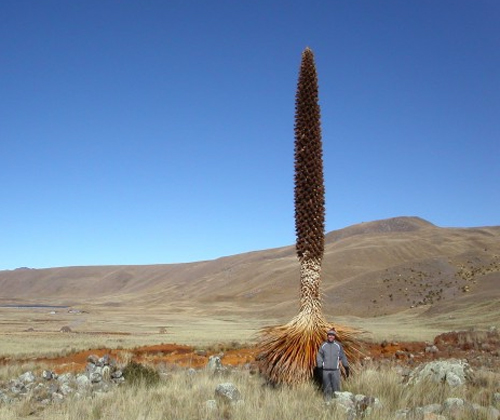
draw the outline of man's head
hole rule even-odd
[[[327,337],[328,341],[334,341],[337,335],[337,333],[334,329],[330,329],[327,333]]]

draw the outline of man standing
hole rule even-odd
[[[334,392],[340,391],[340,362],[345,370],[347,378],[349,377],[350,371],[348,362],[341,344],[335,340],[337,335],[336,330],[332,329],[327,332],[327,340],[321,345],[317,354],[317,367],[323,369],[322,378],[322,383],[325,400],[328,401],[334,396]]]

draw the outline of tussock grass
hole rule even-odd
[[[13,404],[0,404],[0,419],[37,420],[98,420],[102,419],[139,420],[200,420],[266,420],[270,419],[289,420],[329,420],[346,418],[345,413],[334,405],[326,406],[320,391],[311,382],[288,386],[269,387],[261,375],[251,375],[248,371],[236,369],[222,376],[212,374],[202,369],[193,375],[188,374],[186,370],[161,371],[161,380],[153,386],[149,386],[142,380],[133,385],[123,385],[106,394],[96,394],[91,398],[70,397],[61,404],[53,404],[43,407],[29,399]],[[442,384],[420,382],[414,385],[405,385],[396,365],[380,366],[374,364],[357,368],[358,373],[343,382],[343,390],[378,398],[382,405],[364,416],[365,420],[382,420],[393,419],[396,411],[400,409],[411,409],[433,403],[443,403],[446,398],[457,397],[486,406],[492,404],[492,394],[500,390],[500,373],[485,371],[477,372],[475,381],[466,387],[452,388]],[[216,399],[215,390],[218,384],[231,381],[240,391],[244,402],[232,405],[218,402],[217,408],[211,409],[205,402]],[[479,418],[464,410],[457,418]]]

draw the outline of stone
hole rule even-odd
[[[77,374],[67,373],[59,375],[49,370],[43,370],[39,379],[31,372],[26,372],[6,383],[0,382],[0,404],[13,403],[29,398],[30,403],[44,405],[63,403],[69,395],[74,399],[103,395],[124,381],[123,374],[120,370],[116,369],[116,364],[108,357],[104,357],[98,360],[94,357],[90,357],[85,372]],[[90,362],[97,361],[100,366]]]
[[[87,358],[87,362],[93,364],[93,365],[97,365],[99,358],[98,356],[94,355],[89,355]]]
[[[106,354],[98,360],[98,365],[100,366],[104,366],[109,365],[110,361],[110,356],[107,354]]]
[[[85,375],[81,375],[81,374],[76,377],[76,382],[79,389],[84,389],[90,387],[91,383],[90,379]]]
[[[207,364],[206,369],[211,372],[216,373],[220,372],[222,369],[222,365],[221,358],[218,356],[210,356]]]
[[[55,393],[52,394],[52,401],[57,404],[59,404],[63,402],[64,400],[64,395],[63,395],[60,393],[55,392]]]
[[[70,373],[66,373],[61,375],[57,378],[58,382],[62,383],[69,382],[73,379],[73,375]]]
[[[466,361],[450,359],[452,360],[438,361],[434,361],[421,365],[411,372],[409,376],[409,383],[417,383],[425,379],[440,383],[447,383],[450,387],[455,387],[463,385],[472,378],[472,370]]]
[[[237,387],[231,383],[223,383],[216,386],[215,393],[216,398],[222,399],[223,401],[230,402],[235,402],[242,399],[241,394]]]
[[[7,404],[12,402],[12,399],[3,392],[0,389],[0,401],[1,403],[5,403]]]
[[[383,406],[379,399],[378,398],[366,396],[361,394],[358,394],[354,396],[354,401],[357,407],[362,407],[360,408],[369,407],[379,409],[383,407]]]
[[[114,378],[112,379],[115,384],[119,384],[125,382],[125,378],[122,376],[123,377]]]
[[[74,392],[74,389],[67,383],[63,383],[60,387],[60,393],[64,396],[66,396]]]
[[[27,391],[25,384],[17,380],[14,380],[11,384],[10,391],[15,395],[22,393],[26,393]]]
[[[460,386],[464,384],[464,382],[463,378],[462,378],[453,372],[448,372],[446,375],[446,383],[451,387],[456,387]]]
[[[102,379],[102,374],[98,372],[95,372],[91,373],[89,378],[92,383],[97,383],[101,382],[103,378]]]
[[[32,371],[28,371],[18,377],[18,380],[26,384],[34,382],[36,378]]]
[[[354,396],[351,392],[345,391],[343,392],[335,392],[335,403],[342,406],[346,409],[350,408],[354,408],[355,403],[354,400]]]
[[[45,380],[52,380],[53,378],[53,372],[48,370],[43,370],[42,374],[42,378]]]

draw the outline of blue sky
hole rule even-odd
[[[308,46],[314,51],[318,73],[323,136],[327,232],[357,223],[399,216],[419,216],[445,228],[499,225],[500,129],[500,2],[492,0],[233,1],[3,0],[0,4],[0,179],[2,195],[0,210],[0,268],[192,262],[295,243],[293,208],[293,136],[295,92],[302,49]]]

